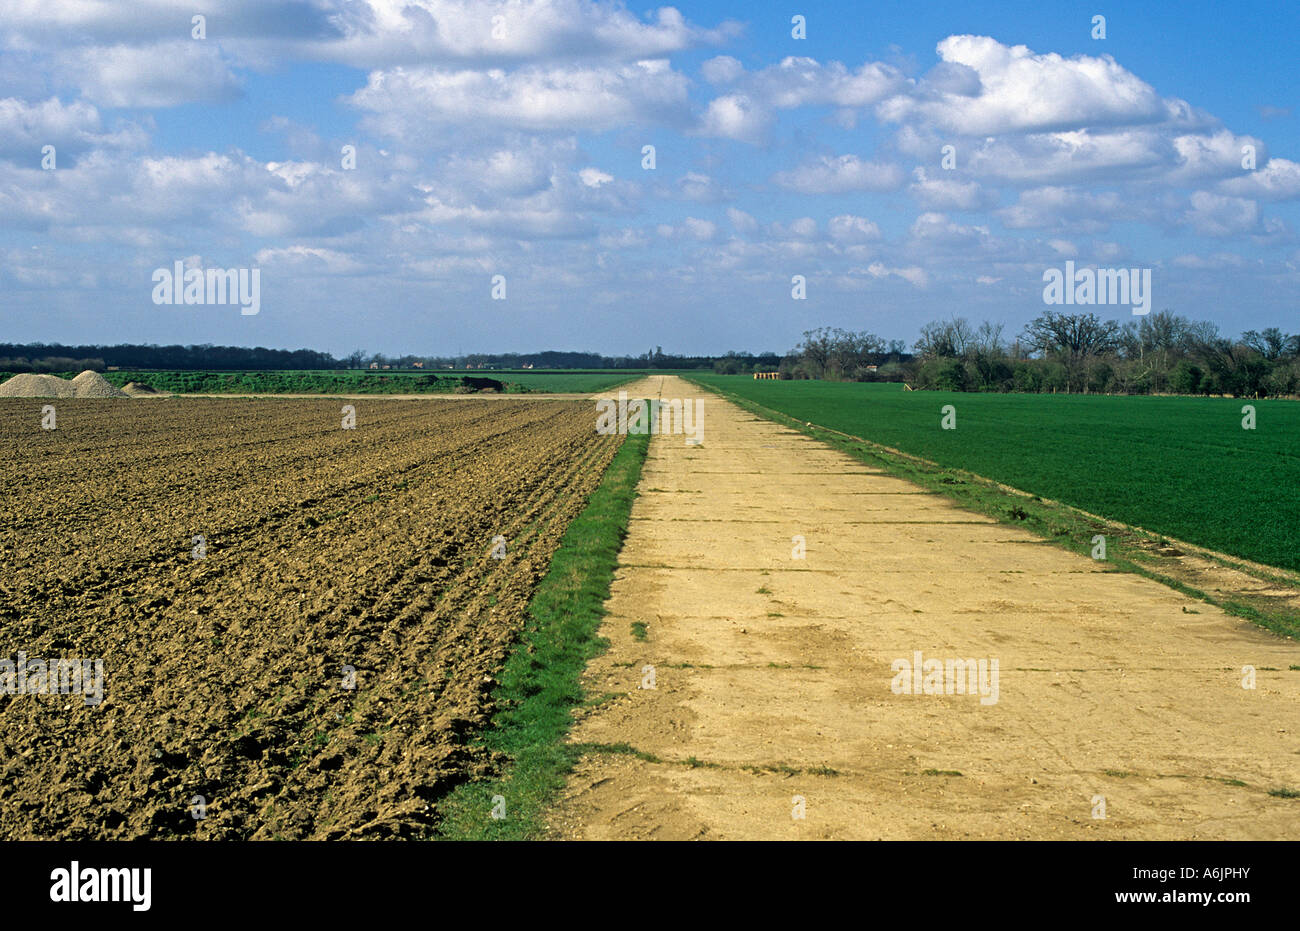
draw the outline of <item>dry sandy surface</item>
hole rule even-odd
[[[1300,790],[1300,670],[1300,646],[1137,575],[1121,573],[968,511],[671,376],[626,388],[630,396],[705,397],[703,445],[686,447],[681,436],[654,436],[602,630],[612,646],[587,669],[588,692],[608,698],[581,716],[571,740],[626,745],[661,762],[621,752],[585,755],[550,820],[555,836],[571,838],[1110,839],[1279,839],[1300,837],[1300,798],[1272,797],[1268,790]],[[926,659],[998,659],[998,701],[985,705],[978,694],[895,694],[891,664],[920,650]],[[792,559],[795,535],[806,538],[806,558]],[[1254,689],[1242,687],[1246,665],[1256,667]],[[648,627],[644,642],[631,634],[638,620]],[[654,689],[643,688],[647,666],[654,666]]]

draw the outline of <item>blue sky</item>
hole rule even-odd
[[[1043,271],[1064,265],[1151,268],[1155,307],[1215,322],[1226,334],[1273,324],[1294,332],[1300,267],[1296,6],[1282,3],[998,3],[686,3],[673,7],[580,0],[137,0],[9,0],[0,20],[0,341],[211,343],[419,353],[585,349],[610,353],[788,350],[804,330],[829,324],[911,341],[926,321],[955,315],[1001,322],[1010,336],[1043,310]],[[262,308],[155,305],[151,275],[179,260],[191,268],[259,268]],[[1101,316],[1132,320],[1128,306],[1099,306]],[[492,276],[505,276],[506,300],[492,300]],[[791,37],[793,15],[805,16],[807,39]],[[655,170],[642,169],[642,146],[655,146]],[[791,298],[793,276],[806,280],[806,300]],[[344,168],[340,149],[356,146],[356,168]],[[206,37],[192,37],[193,15],[205,15]],[[1106,38],[1092,38],[1095,14],[1105,15]],[[55,169],[42,169],[44,146],[55,147]],[[955,168],[942,165],[942,146],[953,146]],[[1244,146],[1255,149],[1255,168],[1242,167]]]

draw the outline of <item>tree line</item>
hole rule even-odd
[[[961,316],[925,324],[910,354],[899,340],[887,342],[873,334],[826,328],[804,332],[803,342],[771,368],[750,370],[780,371],[782,377],[869,381],[903,381],[915,388],[956,391],[1222,395],[1238,397],[1293,396],[1300,394],[1300,334],[1289,334],[1276,327],[1246,331],[1234,337],[1221,334],[1215,323],[1191,320],[1166,310],[1125,322],[1101,319],[1092,313],[1066,314],[1049,310],[1028,323],[1018,335],[1007,338],[1002,324],[986,321],[977,326]]]
[[[27,344],[0,343],[0,372],[48,372],[92,370],[103,371],[108,367],[140,369],[191,370],[273,370],[342,369],[347,365],[329,354],[306,349],[290,350],[221,346],[207,344],[183,346],[121,344],[112,346],[48,344],[39,342]]]
[[[287,350],[210,345],[73,345],[38,343],[23,344],[0,343],[0,372],[77,372],[87,369],[103,372],[106,368],[178,371],[236,371],[382,369],[411,369],[417,363],[426,370],[479,368],[504,369],[706,369],[714,364],[718,356],[664,353],[660,346],[638,355],[613,356],[581,351],[545,351],[533,353],[475,353],[447,355],[369,353],[359,348],[342,358],[310,349]],[[730,354],[734,357],[777,364],[781,358],[773,352],[756,358],[747,353]]]

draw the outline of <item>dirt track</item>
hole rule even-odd
[[[1168,588],[1053,547],[1022,531],[973,514],[705,392],[704,445],[687,447],[680,436],[654,437],[602,632],[612,646],[588,668],[589,693],[614,695],[580,720],[573,741],[629,745],[640,754],[601,752],[584,757],[551,821],[557,836],[591,838],[797,838],[1278,839],[1300,837],[1300,799],[1269,795],[1269,790],[1300,790],[1300,670],[1300,646]],[[920,650],[925,659],[998,659],[997,703],[969,694],[895,694],[891,664]],[[701,390],[667,376],[626,388],[629,396],[698,397]],[[806,559],[792,559],[795,535],[806,538]],[[1246,665],[1256,667],[1256,688],[1241,687]],[[645,641],[632,636],[637,621],[647,624]],[[651,665],[655,689],[640,688]]]

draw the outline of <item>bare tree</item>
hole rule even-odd
[[[1250,330],[1243,333],[1241,339],[1242,343],[1257,352],[1267,360],[1272,362],[1292,357],[1300,353],[1300,335],[1286,335],[1278,327],[1269,327],[1260,332]]]
[[[1103,321],[1092,313],[1067,315],[1048,311],[1025,326],[1024,341],[1038,351],[1045,353],[1058,352],[1068,354],[1071,358],[1082,359],[1114,350],[1118,344],[1121,327],[1114,321]]]
[[[920,336],[915,345],[916,350],[920,355],[944,358],[963,358],[976,338],[976,334],[970,323],[964,318],[954,318],[948,321],[935,321],[928,323],[921,328]]]
[[[1093,358],[1116,349],[1119,343],[1121,332],[1119,324],[1114,321],[1103,321],[1093,313],[1069,315],[1048,311],[1026,325],[1023,337],[1028,344],[1045,356],[1054,354],[1060,356],[1066,367],[1071,391],[1086,391],[1088,386],[1087,374],[1089,363]]]

